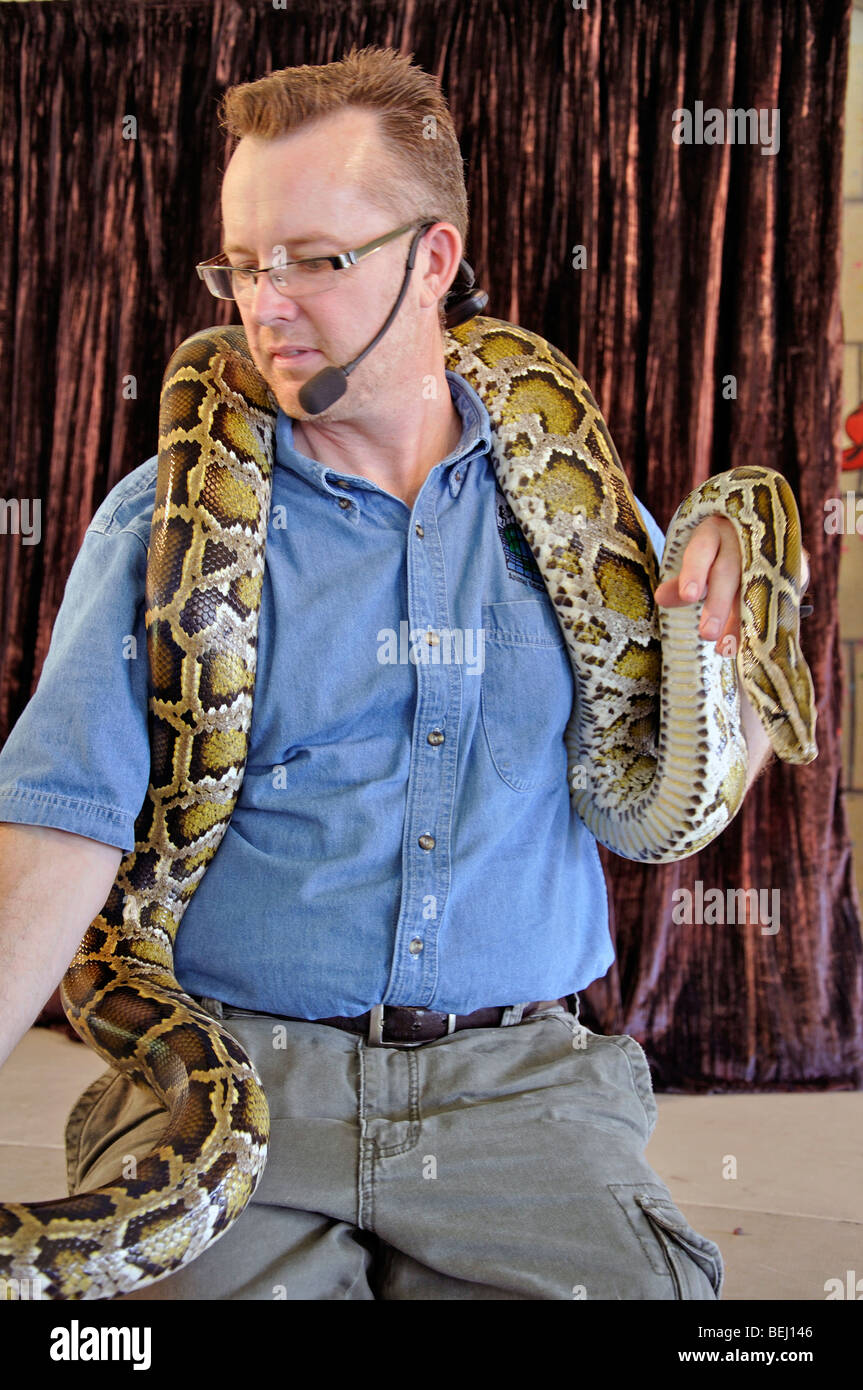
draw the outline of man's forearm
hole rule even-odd
[[[97,841],[52,828],[0,823],[0,1067],[29,1027],[61,979],[91,921],[105,904],[123,852]]]
[[[748,753],[748,770],[746,788],[747,792],[772,755],[772,748],[766,733],[753,706],[741,687],[740,694],[741,720]]]

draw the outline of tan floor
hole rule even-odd
[[[697,1096],[657,1095],[659,1119],[646,1155],[695,1229],[718,1242],[727,1266],[724,1300],[825,1300],[825,1281],[863,1278],[863,1093]],[[105,1068],[95,1054],[54,1031],[31,1028],[0,1073],[0,1201],[46,1200],[66,1193],[62,1127],[73,1100]]]

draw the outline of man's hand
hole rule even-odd
[[[656,590],[655,598],[660,607],[681,607],[705,599],[699,629],[702,639],[715,641],[721,655],[733,655],[740,637],[739,608],[739,595],[742,566],[739,545],[734,525],[726,517],[714,516],[706,519],[698,525],[685,549],[678,578],[664,581]],[[803,592],[808,587],[810,575],[807,552],[803,549]],[[734,640],[734,644],[723,642],[729,634]]]
[[[720,654],[726,655],[735,650],[730,643],[722,645],[724,637],[731,635],[737,644],[740,635],[739,616],[739,592],[742,566],[739,545],[733,524],[727,518],[716,516],[707,518],[698,525],[685,549],[678,580],[670,579],[659,585],[654,596],[660,606],[670,608],[689,605],[705,598],[699,629],[702,638],[715,641]]]
[[[657,587],[655,598],[659,606],[670,608],[684,606],[705,599],[698,632],[704,640],[714,640],[721,655],[730,657],[735,655],[740,638],[739,597],[742,567],[739,544],[734,526],[726,517],[714,516],[706,519],[698,525],[684,551],[679,577],[665,581]],[[741,688],[741,716],[749,757],[748,789],[770,752],[770,743],[753,706]],[[809,582],[808,554],[804,549],[804,591]]]

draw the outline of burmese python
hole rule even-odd
[[[160,1146],[138,1163],[136,1175],[64,1200],[0,1206],[0,1276],[41,1279],[49,1298],[100,1298],[156,1281],[194,1259],[229,1226],[250,1199],[264,1167],[269,1127],[268,1109],[253,1065],[231,1035],[181,990],[173,974],[173,943],[183,913],[223,835],[240,789],[248,750],[277,403],[250,358],[242,327],[198,333],[178,347],[165,371],[160,408],[159,470],[148,563],[146,620],[150,669],[151,785],[135,827],[136,848],[124,857],[106,906],[89,928],[63,982],[64,1006],[78,1033],[111,1065],[153,1089],[170,1113]],[[561,625],[576,678],[576,696],[566,736],[571,803],[598,839],[627,857],[659,863],[689,855],[716,837],[735,814],[745,789],[746,755],[739,724],[735,664],[696,636],[700,606],[655,612],[656,560],[605,423],[583,378],[561,353],[535,334],[482,316],[447,333],[445,366],[465,377],[489,408],[497,479],[534,553]],[[806,763],[816,756],[811,676],[798,644],[801,550],[800,523],[790,486],[772,470],[747,466],[711,478],[685,500],[669,527],[662,577],[676,573],[689,534],[703,516],[718,510],[735,524],[742,549],[740,675],[780,758]]]

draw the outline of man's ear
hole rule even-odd
[[[428,230],[422,244],[426,262],[420,290],[420,302],[423,307],[430,307],[444,301],[459,271],[463,248],[460,234],[452,223],[441,221]]]

